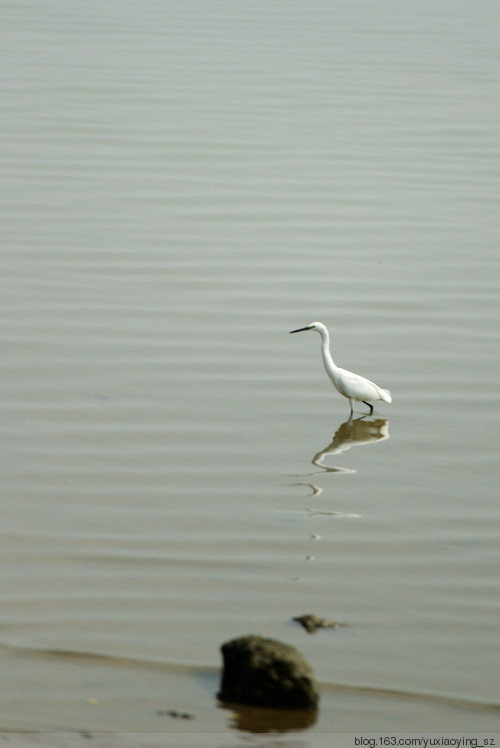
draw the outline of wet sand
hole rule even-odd
[[[0,733],[2,743],[13,748],[138,748],[159,748],[163,746],[183,748],[188,748],[200,746],[227,746],[235,744],[235,738],[229,734],[213,733],[201,734],[193,733],[189,734],[175,733],[136,733],[118,734],[96,733]]]

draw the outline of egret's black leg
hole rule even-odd
[[[361,401],[365,404],[370,408],[370,416],[373,412],[373,407],[370,403],[366,401]]]

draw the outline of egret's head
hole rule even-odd
[[[290,332],[290,334],[299,332],[304,331],[313,330],[323,335],[323,334],[327,333],[327,329],[326,329],[325,325],[320,322],[313,322],[305,327],[294,330]]]

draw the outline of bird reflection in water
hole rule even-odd
[[[330,456],[341,454],[355,446],[361,446],[390,438],[389,437],[388,419],[374,419],[367,420],[365,415],[355,419],[350,418],[339,426],[330,444],[314,456],[312,460],[312,464],[327,472],[354,472],[356,471],[337,467],[329,467],[323,464],[325,459]]]
[[[324,463],[327,458],[341,454],[355,446],[364,446],[388,439],[389,435],[389,428],[387,419],[364,416],[354,419],[350,416],[348,420],[341,424],[336,431],[332,440],[327,446],[314,455],[311,461],[313,465],[320,469],[307,475],[310,476],[320,475],[326,473],[356,473],[356,469],[325,465]],[[351,512],[337,511],[326,507],[320,508],[306,506],[302,508],[307,511],[309,518],[322,517],[348,519],[361,518],[361,514]],[[307,486],[311,491],[309,498],[317,498],[323,493],[323,489],[311,480],[293,484],[297,486]],[[321,535],[314,533],[309,536],[311,541],[321,540]],[[314,555],[310,554],[305,556],[305,561],[314,561]],[[293,581],[299,582],[302,577],[296,576]]]
[[[373,419],[366,415],[355,419],[350,418],[339,426],[330,444],[316,454],[310,462],[321,470],[308,475],[312,476],[324,473],[356,473],[355,469],[337,466],[325,465],[324,461],[330,457],[341,454],[356,446],[364,446],[388,439],[389,435],[389,427],[388,420],[379,418]],[[323,488],[310,481],[294,484],[308,486],[311,490],[310,497],[316,497],[323,493]],[[356,514],[335,512],[321,512],[308,508],[311,515],[324,514],[337,516],[360,517]]]

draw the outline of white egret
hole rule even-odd
[[[392,402],[390,391],[381,388],[373,382],[359,375],[336,366],[331,355],[329,343],[329,332],[326,326],[320,322],[314,322],[305,327],[294,330],[290,334],[304,331],[313,330],[319,333],[322,339],[322,354],[325,370],[338,392],[349,400],[352,416],[354,400],[362,402],[370,408],[370,416],[374,410],[369,400],[380,400],[388,403]]]

